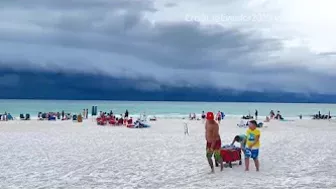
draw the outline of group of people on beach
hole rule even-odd
[[[206,119],[205,127],[206,149],[206,156],[212,173],[215,172],[214,168],[214,164],[212,158],[214,155],[215,162],[219,162],[221,171],[223,171],[224,166],[220,151],[222,147],[220,134],[219,133],[219,123],[215,120],[215,116],[213,112],[208,112],[205,117]],[[257,127],[257,123],[255,120],[251,120],[248,125],[249,127],[245,134],[235,136],[232,145],[236,142],[239,142],[241,145],[241,149],[245,156],[245,171],[249,171],[249,162],[251,158],[254,160],[256,171],[259,171],[259,160],[258,160],[260,144],[260,131]]]
[[[5,112],[4,114],[0,114],[0,121],[5,121],[12,120],[15,118],[9,113]]]
[[[224,112],[220,111],[219,110],[216,114],[216,116],[214,118],[220,125],[221,121],[222,120],[223,120],[225,116]],[[204,122],[206,118],[205,112],[203,110],[202,113],[201,117]]]
[[[38,120],[63,120],[61,121],[66,120],[71,120],[73,115],[70,113],[66,113],[64,110],[60,112],[38,112],[38,116],[37,114]],[[85,118],[84,115],[83,117]]]
[[[120,114],[120,116],[116,116],[113,112],[112,109],[109,113],[101,111],[100,112],[97,118],[97,124],[99,125],[103,125],[107,124],[107,122],[112,125],[122,125],[133,124],[133,118],[131,117],[129,117],[129,113],[127,109],[124,114]]]
[[[319,111],[317,112],[319,113],[312,116],[314,120],[315,119],[326,119],[330,120],[332,117],[330,113],[330,110],[327,115],[320,114],[322,113]]]

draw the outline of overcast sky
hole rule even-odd
[[[335,83],[336,79],[336,13],[333,9],[336,5],[336,0],[224,0],[156,0],[37,0],[1,0],[0,5],[0,65],[8,65],[20,69],[33,69],[60,70],[71,72],[102,73],[115,77],[132,78],[148,78],[156,83],[175,85],[215,86],[219,88],[252,89],[259,90],[276,88],[282,91],[336,93]]]

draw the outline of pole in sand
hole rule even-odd
[[[189,132],[188,123],[184,123],[184,133],[185,135],[189,135]]]

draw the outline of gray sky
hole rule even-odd
[[[220,88],[249,89],[257,90],[278,89],[282,91],[336,93],[334,85],[336,78],[336,41],[334,37],[336,30],[336,14],[331,8],[336,6],[336,2],[331,0],[318,1],[308,0],[296,0],[294,4],[291,0],[227,0],[185,0],[181,2],[176,0],[72,0],[1,0],[0,5],[0,65],[7,65],[19,69],[43,69],[51,71],[81,72],[94,74],[101,73],[115,77],[144,79],[149,82],[155,81],[151,87],[156,88],[156,83],[163,83],[175,86],[185,85],[194,86],[212,86]]]

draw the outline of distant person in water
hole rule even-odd
[[[212,112],[208,112],[206,116],[207,122],[206,120],[205,128],[206,148],[206,156],[212,173],[214,173],[214,165],[212,159],[213,154],[215,158],[215,162],[216,162],[220,163],[221,167],[221,171],[223,171],[224,166],[223,164],[223,160],[220,153],[221,143],[221,139],[219,133],[219,127],[218,123],[214,120],[214,115]]]

